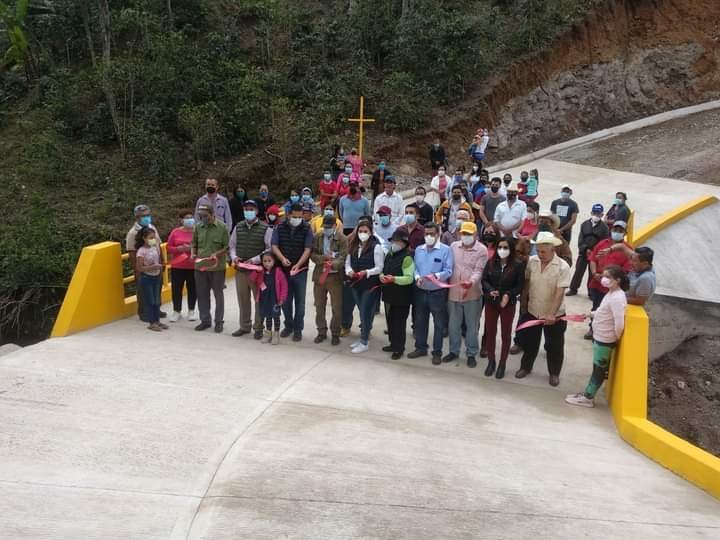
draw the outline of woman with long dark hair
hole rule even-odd
[[[360,340],[353,343],[351,352],[356,354],[367,351],[370,332],[372,327],[379,292],[379,276],[383,270],[384,254],[380,241],[374,236],[371,221],[361,220],[358,225],[354,235],[349,238],[348,251],[345,266],[345,271],[354,302],[358,307],[361,324],[361,331]]]
[[[502,379],[505,373],[506,363],[511,344],[512,325],[516,309],[517,300],[522,290],[524,282],[525,265],[515,257],[515,240],[511,237],[503,237],[497,242],[495,252],[484,269],[482,279],[482,285],[485,301],[485,332],[486,348],[488,356],[488,365],[484,374],[489,377],[494,373],[497,379]],[[496,371],[496,339],[498,318],[501,326],[501,345],[500,360]]]

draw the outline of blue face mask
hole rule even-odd
[[[324,210],[324,216],[330,216],[330,217],[334,216],[334,211],[330,209],[326,209],[328,210]]]
[[[611,232],[611,237],[613,241],[619,242],[623,240],[624,238],[624,233],[620,232],[616,232],[615,231]]]
[[[385,165],[386,164],[382,163],[378,165],[378,169],[380,170],[384,170],[385,169]]]
[[[291,203],[295,203],[299,202],[300,198],[298,195],[291,195],[290,197],[290,201]]]
[[[183,226],[187,228],[191,228],[194,227],[195,223],[195,222],[194,218],[186,218],[184,219],[183,220]]]
[[[267,197],[268,195],[268,191],[264,190],[261,190],[260,192],[260,196],[263,197]]]
[[[570,193],[565,191],[562,191],[560,195],[561,199],[566,200],[568,200],[570,197]]]
[[[324,177],[323,177],[326,182],[329,182],[331,179],[331,175],[329,174],[325,174]]]
[[[254,210],[244,210],[244,216],[245,220],[249,221],[253,221],[255,220],[257,216],[257,212]]]
[[[145,215],[147,216],[142,216],[139,221],[139,225],[146,227],[152,224],[152,217],[149,215]]]
[[[404,222],[407,224],[411,224],[415,223],[416,219],[416,218],[414,214],[406,214],[404,217]]]
[[[624,204],[624,200],[619,198],[616,198],[614,202],[616,206],[623,206]]]
[[[390,216],[385,215],[381,215],[379,220],[381,224],[381,225],[385,226],[389,225],[390,221]]]
[[[306,194],[302,196],[303,201],[306,202],[312,202],[312,196]]]

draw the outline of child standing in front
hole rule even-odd
[[[589,381],[584,392],[567,396],[565,400],[568,404],[586,407],[594,407],[594,398],[606,378],[613,352],[624,331],[625,312],[627,304],[625,291],[629,288],[629,281],[627,275],[619,266],[611,265],[604,269],[601,284],[609,290],[594,313],[592,324],[593,336],[593,370]]]
[[[262,317],[264,318],[266,327],[263,343],[271,343],[275,345],[279,344],[280,330],[280,319],[281,307],[287,298],[288,292],[288,283],[284,273],[276,267],[276,259],[274,254],[268,251],[262,254],[263,277],[262,282],[264,286],[259,287],[260,291],[259,293],[258,308]]]

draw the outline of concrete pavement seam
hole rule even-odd
[[[720,529],[720,526],[712,525],[682,524],[616,519],[591,518],[576,516],[495,510],[471,509],[471,510],[405,504],[391,503],[360,502],[289,497],[266,497],[235,495],[216,495],[207,497],[207,499],[261,500],[266,501],[280,501],[298,503],[310,503],[374,507],[399,508],[415,510],[449,512],[469,514],[489,514],[505,516],[532,517],[549,519],[582,521],[606,523],[629,524],[687,528]]]
[[[318,366],[333,355],[333,353],[328,353],[316,362],[305,371],[292,381],[286,385],[284,389],[271,401],[267,404],[257,416],[239,433],[228,447],[222,457],[219,461],[211,477],[204,494],[199,500],[192,518],[190,522],[185,536],[185,540],[189,540],[194,524],[201,507],[204,500],[211,498],[208,494],[214,482],[218,472],[232,450],[238,442],[265,414],[285,393],[299,382],[310,373]]]
[[[175,493],[158,491],[147,490],[129,489],[111,488],[92,486],[69,485],[61,484],[26,481],[4,480],[0,480],[0,484],[25,485],[30,486],[56,488],[59,489],[69,489],[86,490],[108,492],[136,494],[158,496],[163,496],[196,499],[201,499],[201,495]]]

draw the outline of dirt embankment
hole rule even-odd
[[[649,401],[649,418],[672,433],[720,457],[720,336],[698,336],[688,340],[673,351],[652,362],[650,366],[648,395]]]
[[[387,157],[396,163],[401,162],[406,175],[427,169],[427,146],[436,135],[442,139],[453,163],[467,162],[463,152],[476,128],[483,125],[492,129],[490,163],[508,159],[546,146],[601,129],[668,110],[720,98],[720,3],[716,0],[609,0],[600,3],[593,14],[562,37],[548,52],[514,65],[510,70],[477,91],[451,110],[438,111],[429,130],[414,137],[411,144],[401,138],[383,137],[370,131],[368,158]]]

